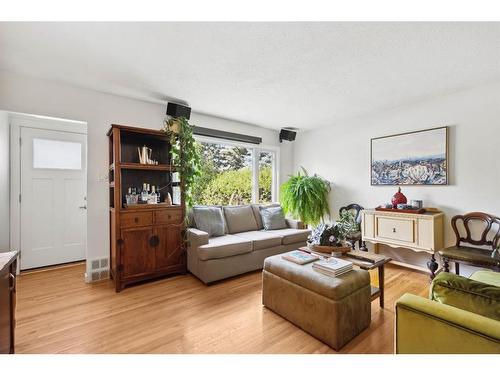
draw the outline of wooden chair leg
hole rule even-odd
[[[457,262],[454,263],[455,267],[455,271],[456,275],[459,275],[460,274],[460,270],[459,263]]]
[[[366,245],[365,241],[360,240],[360,250],[362,251],[366,251],[367,253],[368,249],[366,246]]]
[[[348,242],[350,243],[352,250],[355,250],[355,245],[356,241],[354,240],[349,240]]]
[[[449,272],[449,260],[447,258],[443,257],[442,260],[443,258],[443,266],[444,272]]]

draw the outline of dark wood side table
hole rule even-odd
[[[381,308],[384,308],[384,290],[385,268],[385,264],[391,261],[392,259],[383,255],[379,254],[372,254],[357,250],[358,251],[351,251],[344,256],[355,265],[362,269],[369,271],[378,268],[378,287],[371,286],[372,301],[379,297],[379,303]]]
[[[16,294],[16,282],[17,260],[18,252],[7,252],[5,253],[0,253],[0,354],[14,354],[14,342],[15,320]]]
[[[369,271],[378,268],[378,287],[371,286],[371,299],[372,301],[379,298],[379,304],[381,308],[384,308],[384,290],[385,268],[385,264],[391,261],[392,259],[381,254],[373,254],[358,250],[354,250],[347,253],[342,257],[351,262],[361,269]],[[326,253],[321,253],[313,251],[307,247],[301,247],[300,250],[306,251],[324,257],[330,257],[333,255]]]

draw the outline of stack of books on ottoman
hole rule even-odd
[[[294,250],[283,255],[282,258],[300,265],[302,265],[315,261],[319,259],[319,256],[303,251],[299,250]]]
[[[326,260],[321,260],[313,264],[312,268],[317,271],[328,276],[337,277],[352,270],[353,268],[353,263],[348,261],[333,257]]]

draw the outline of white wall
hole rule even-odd
[[[408,199],[423,199],[425,206],[440,208],[446,214],[445,236],[447,245],[454,243],[454,236],[449,222],[452,215],[473,211],[482,211],[500,216],[500,83],[494,83],[451,94],[426,101],[334,124],[328,127],[301,133],[294,146],[294,170],[303,165],[311,173],[317,173],[333,182],[333,190],[330,197],[331,210],[337,215],[341,206],[355,201],[365,207],[374,207],[383,202],[389,202],[397,187],[370,186],[370,138],[445,125],[450,125],[449,149],[450,179],[450,186],[403,186],[402,190]],[[424,265],[428,257],[416,256],[412,251],[390,251],[396,257],[401,256],[402,260],[419,265]]]
[[[10,251],[9,240],[10,233],[9,210],[10,205],[9,200],[9,188],[10,190],[9,181],[10,176],[9,155],[9,132],[8,113],[6,112],[0,111],[0,252]]]
[[[0,71],[0,109],[10,111],[84,121],[88,123],[88,259],[109,255],[108,184],[103,178],[108,172],[108,140],[106,133],[112,123],[160,129],[165,115],[166,105],[150,103],[107,94],[46,80]],[[263,137],[263,144],[278,145],[278,132],[234,121],[193,113],[192,122],[200,126]],[[288,174],[291,169],[291,157],[281,158],[282,162],[281,170]],[[289,146],[286,152],[291,152]]]

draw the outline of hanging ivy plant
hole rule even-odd
[[[193,136],[193,125],[190,125],[187,119],[183,117],[170,118],[165,124],[164,130],[170,138],[170,145],[171,163],[175,166],[181,177],[181,190],[184,195],[184,199],[187,206],[191,207],[193,203],[192,191],[194,182],[197,176],[199,176],[201,168],[201,158],[198,150],[196,146],[196,142]]]

